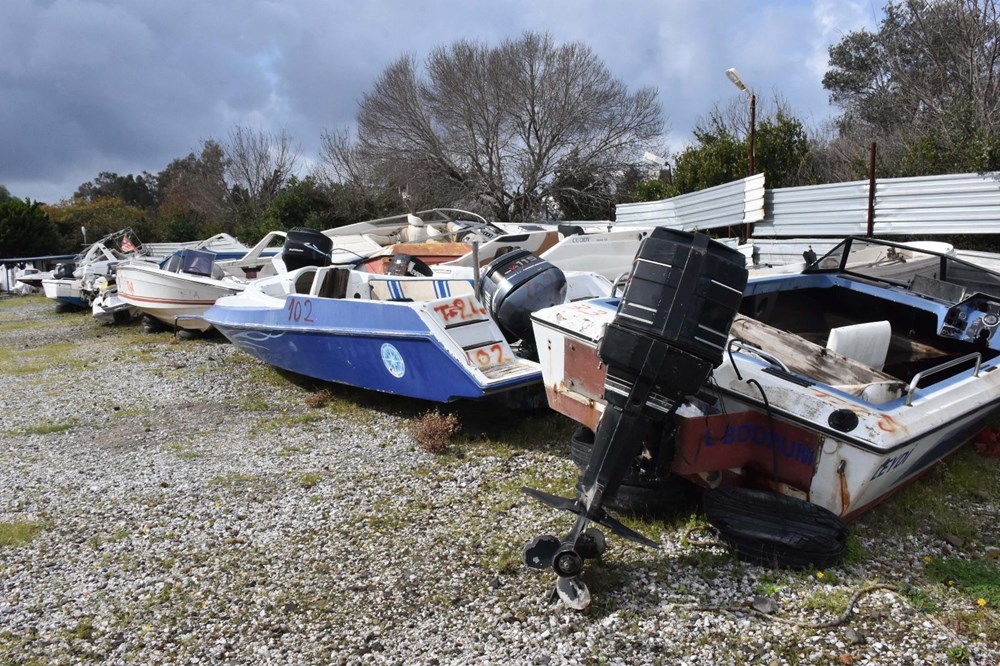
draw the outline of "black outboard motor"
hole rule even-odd
[[[566,297],[567,283],[565,275],[559,268],[527,251],[521,249],[509,252],[493,260],[483,271],[481,280],[483,301],[487,309],[509,338],[533,344],[534,338],[530,315],[537,310],[564,302]]]
[[[590,604],[589,592],[580,578],[584,559],[603,549],[603,535],[587,527],[590,522],[600,523],[618,535],[654,548],[658,545],[609,516],[602,507],[604,498],[612,495],[618,488],[634,457],[638,454],[648,422],[669,420],[685,397],[697,392],[715,367],[722,362],[728,334],[736,314],[747,279],[744,255],[703,235],[657,227],[639,248],[615,318],[608,326],[597,353],[607,368],[604,395],[607,406],[597,430],[591,458],[581,477],[579,499],[570,500],[525,487],[524,492],[550,506],[577,514],[577,523],[565,539],[547,535],[537,537],[524,548],[525,564],[535,568],[554,568],[558,576],[557,593],[568,606],[581,609]]]
[[[333,245],[332,239],[316,230],[308,228],[297,227],[288,230],[281,254],[281,258],[287,270],[292,271],[305,266],[313,266],[322,267],[329,266],[331,262],[330,257]]]

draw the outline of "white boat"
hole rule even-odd
[[[119,293],[122,299],[164,324],[188,330],[206,331],[210,324],[196,316],[204,313],[217,299],[242,292],[251,281],[268,278],[313,263],[352,267],[365,274],[384,275],[392,262],[405,258],[426,271],[438,266],[465,268],[468,274],[503,253],[517,248],[531,251],[571,270],[579,266],[597,267],[613,278],[625,273],[644,230],[563,235],[557,228],[538,225],[494,224],[473,213],[452,209],[435,209],[342,226],[322,232],[299,228],[287,232],[271,232],[243,257],[230,261],[212,261],[202,255],[192,270],[181,262],[158,267],[127,265],[119,266]],[[266,260],[264,253],[274,240],[284,237],[286,241],[282,253]]]
[[[798,566],[825,566],[843,554],[846,532],[842,525],[912,481],[987,426],[1000,404],[1000,274],[963,260],[943,244],[907,244],[851,237],[799,273],[752,276],[732,310],[712,312],[706,293],[733,291],[711,275],[689,296],[679,296],[666,285],[679,284],[670,259],[640,258],[623,297],[553,306],[532,315],[549,405],[594,432],[577,499],[562,499],[530,491],[543,502],[578,514],[578,522],[567,538],[543,537],[534,542],[532,566],[553,566],[559,575],[560,597],[578,608],[589,599],[578,577],[588,545],[583,535],[592,521],[642,542],[603,510],[620,489],[640,484],[669,493],[683,482],[703,489],[706,514],[742,558]],[[684,356],[697,356],[708,377],[691,384],[692,371],[659,373]],[[674,317],[690,319],[684,334],[670,340],[646,322],[663,322]],[[618,356],[624,347],[636,352],[640,362],[629,371]],[[621,437],[638,422],[654,429],[627,442]],[[708,338],[717,339],[711,355],[691,352]],[[642,355],[662,347],[663,358]]]

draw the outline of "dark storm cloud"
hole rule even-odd
[[[736,65],[759,92],[779,91],[795,112],[807,118],[830,115],[821,85],[827,45],[872,19],[854,2],[773,0],[708,3],[691,0],[639,0],[632,2],[573,0],[482,2],[463,0],[412,2],[397,0],[350,1],[176,0],[6,0],[0,29],[0,180],[13,194],[52,201],[68,195],[103,169],[125,174],[160,170],[171,160],[197,150],[203,138],[224,138],[236,123],[275,131],[285,129],[308,157],[316,158],[323,131],[351,125],[361,96],[385,67],[406,53],[422,58],[433,48],[464,38],[493,44],[528,30],[550,31],[558,42],[583,41],[630,87],[657,86],[671,132],[665,139],[674,149],[686,142],[696,118],[710,111],[714,104],[739,94],[723,76],[724,68]]]

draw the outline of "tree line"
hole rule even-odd
[[[321,160],[306,176],[299,176],[300,153],[289,136],[236,126],[224,140],[205,139],[198,151],[172,161],[160,172],[122,175],[105,171],[80,186],[71,198],[51,205],[17,199],[0,185],[0,257],[78,250],[84,226],[93,238],[130,225],[143,241],[183,241],[228,232],[251,244],[269,230],[301,226],[328,228],[364,219],[435,206],[466,208],[501,221],[610,219],[617,203],[659,199],[722,184],[747,175],[750,129],[749,105],[742,94],[714,108],[697,121],[692,144],[671,156],[670,168],[653,177],[639,159],[645,150],[663,154],[664,115],[655,88],[628,89],[584,43],[557,44],[551,35],[530,32],[492,46],[467,40],[434,49],[423,62],[405,54],[386,68],[360,100],[354,130],[332,129],[321,136]],[[870,143],[877,143],[877,174],[886,177],[1000,170],[1000,31],[996,0],[903,0],[887,4],[878,30],[851,32],[829,48],[829,67],[822,82],[839,114],[825,126],[808,129],[776,91],[770,99],[759,96],[753,143],[755,168],[772,188],[860,179],[867,175]]]

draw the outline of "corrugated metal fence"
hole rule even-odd
[[[923,236],[946,234],[975,234],[1000,233],[1000,173],[985,174],[958,174],[908,178],[876,179],[873,233],[878,236],[900,235]],[[755,226],[754,237],[834,236],[865,235],[868,228],[868,181],[855,181],[846,183],[768,190],[765,205],[765,220]]]
[[[619,205],[616,209],[617,225],[666,226],[691,231],[754,224],[753,238],[804,237],[843,237],[849,235],[865,235],[868,230],[868,180],[813,186],[765,190],[762,174],[739,181],[662,201]],[[909,178],[877,179],[875,185],[873,234],[880,236],[896,235],[923,236],[946,234],[977,234],[1000,233],[1000,172],[984,174],[958,174]]]
[[[669,199],[651,202],[621,204],[616,207],[616,226],[667,226],[688,231],[704,230],[764,221],[764,178],[762,173],[741,180]]]

